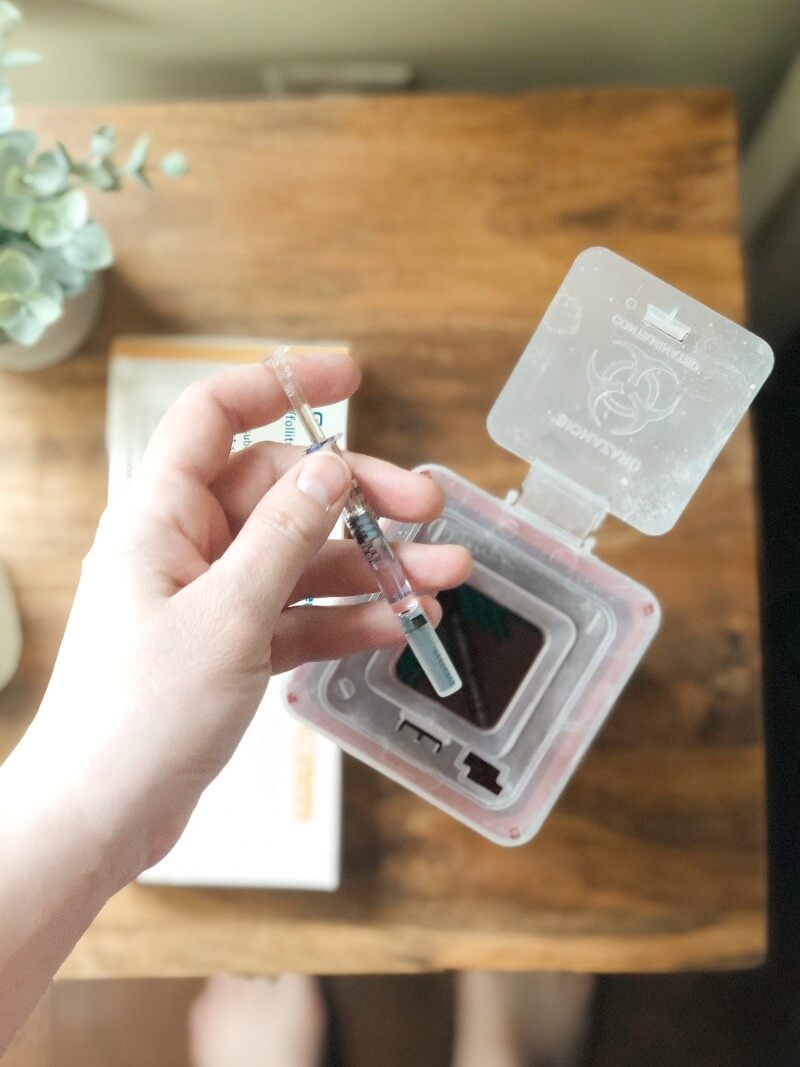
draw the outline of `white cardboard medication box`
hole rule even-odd
[[[159,884],[324,889],[333,891],[339,883],[341,802],[341,756],[337,746],[290,716],[285,709],[279,681],[272,679],[254,719],[229,764],[204,793],[181,839],[163,860],[141,876],[140,881]],[[263,359],[279,341],[188,337],[121,337],[114,342],[109,369],[107,431],[110,500],[125,488],[161,415],[189,383],[237,364]],[[236,437],[234,451],[261,440],[295,442],[294,413],[290,412],[279,422]],[[319,410],[318,415],[327,434],[346,434],[348,405],[346,401]]]

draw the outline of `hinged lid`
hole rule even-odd
[[[774,358],[765,341],[607,249],[591,248],[577,258],[489,414],[488,430],[498,444],[532,463],[540,462],[557,471],[563,480],[600,499],[611,512],[645,533],[659,534],[671,529],[771,370]]]

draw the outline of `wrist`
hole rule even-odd
[[[61,782],[52,787],[46,776],[47,763],[34,759],[34,747],[23,743],[0,768],[0,884],[0,1053],[45,991],[48,984],[102,907],[121,883],[120,872],[108,859],[110,853],[98,825],[75,794],[61,790]]]
[[[98,911],[108,899],[138,873],[126,847],[126,834],[120,833],[115,814],[98,793],[72,774],[66,753],[53,751],[40,744],[35,730],[31,728],[0,769],[0,821],[4,825],[3,844],[10,844],[15,856],[27,857],[33,869],[51,867],[56,871],[65,892],[77,892],[85,896],[86,906]]]

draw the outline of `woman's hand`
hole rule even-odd
[[[374,591],[373,577],[353,541],[325,542],[340,513],[351,480],[346,465],[331,453],[309,455],[286,445],[259,444],[230,456],[232,435],[277,420],[287,409],[284,395],[268,365],[257,364],[207,379],[190,387],[160,423],[124,500],[107,509],[85,563],[64,639],[44,704],[17,755],[55,799],[74,804],[105,845],[110,877],[119,886],[162,857],[179,836],[200,795],[229,759],[256,709],[271,675],[310,659],[324,659],[402,640],[396,618],[383,602],[326,608],[299,603],[309,596],[346,596]],[[348,462],[378,513],[411,522],[429,520],[442,508],[442,494],[432,481],[376,459],[352,455]],[[297,379],[316,407],[350,396],[360,381],[356,365],[345,355],[317,354],[293,359]],[[463,582],[470,567],[469,555],[459,547],[410,545],[399,552],[417,590],[435,590]],[[424,600],[426,610],[438,620],[436,603]]]

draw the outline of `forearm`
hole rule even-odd
[[[37,765],[30,746],[23,742],[0,769],[0,1055],[36,1004],[67,955],[118,884],[93,813],[86,809],[86,799],[53,790]]]

